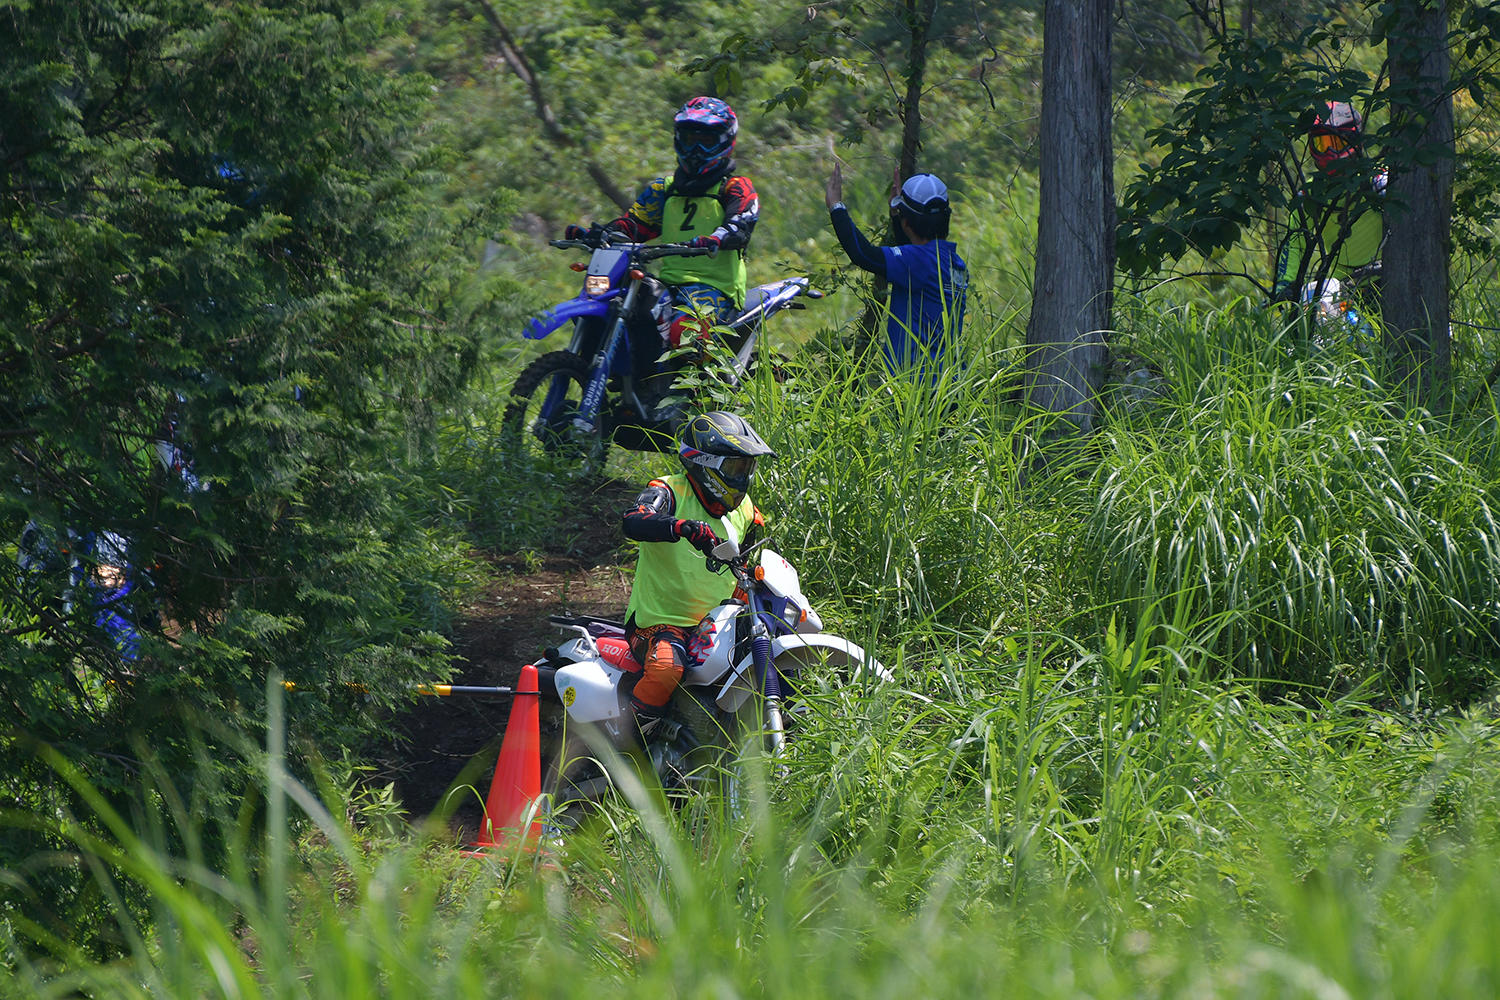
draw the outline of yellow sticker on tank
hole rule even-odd
[[[561,695],[562,701],[565,707],[571,707],[577,699],[577,689],[571,686],[563,688]]]

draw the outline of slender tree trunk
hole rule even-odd
[[[905,15],[909,33],[909,42],[905,92],[899,108],[899,116],[902,122],[902,140],[898,160],[897,174],[903,180],[916,172],[921,145],[921,99],[925,83],[928,35],[935,12],[937,0],[905,0]],[[871,284],[871,293],[857,325],[863,343],[869,344],[879,332],[880,306],[889,297],[887,282],[882,278],[874,278]],[[888,229],[882,242],[893,242],[898,234]]]
[[[916,172],[921,144],[921,99],[925,81],[928,35],[936,9],[936,0],[906,0],[906,14],[910,35],[910,52],[905,93],[901,106],[901,116],[903,127],[899,164],[900,175],[903,179]]]
[[[1092,429],[1107,356],[1106,334],[1111,325],[1115,217],[1111,123],[1111,0],[1047,0],[1044,15],[1043,89],[1040,140],[1040,207],[1032,308],[1026,336],[1028,348],[1027,397],[1032,406],[1060,415],[1084,433]]]
[[[1405,151],[1391,162],[1385,213],[1386,236],[1383,267],[1383,315],[1394,377],[1430,407],[1446,410],[1451,384],[1450,300],[1449,293],[1450,228],[1455,160],[1446,6],[1443,0],[1395,0],[1395,20],[1387,39],[1390,72],[1395,149]]]
[[[587,151],[579,152],[578,145],[570,134],[563,129],[547,101],[539,79],[506,25],[488,0],[477,0],[478,7],[499,36],[500,54],[512,71],[526,86],[531,96],[535,113],[548,140],[576,157],[603,194],[623,212],[629,210],[634,200],[619,189],[607,173]]]

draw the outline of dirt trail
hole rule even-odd
[[[491,569],[490,579],[461,611],[452,639],[459,666],[452,683],[508,686],[516,681],[520,666],[566,636],[547,622],[549,615],[568,612],[621,616],[629,594],[629,581],[622,563],[623,542],[618,516],[640,488],[637,481],[602,480],[576,504],[543,546],[532,552],[478,554]],[[392,741],[376,751],[377,783],[392,782],[410,817],[422,817],[438,808],[445,793],[456,784],[471,784],[475,790],[456,792],[452,826],[470,834],[477,828],[510,708],[509,701],[427,697],[391,720]]]

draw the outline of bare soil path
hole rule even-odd
[[[621,616],[629,595],[629,576],[619,524],[620,513],[639,491],[639,481],[602,480],[583,492],[551,536],[533,551],[475,554],[490,569],[489,578],[461,611],[451,637],[458,664],[454,684],[507,685],[515,683],[521,666],[567,636],[548,623],[548,616],[565,612]],[[395,782],[397,794],[413,819],[439,810],[448,795],[453,812],[449,825],[461,837],[476,832],[510,709],[508,699],[424,698],[391,720],[390,740],[374,752],[377,783]]]

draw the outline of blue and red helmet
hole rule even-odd
[[[727,172],[730,167],[738,129],[737,115],[727,103],[717,98],[700,95],[687,101],[674,117],[674,146],[681,174],[690,178],[711,178]]]

